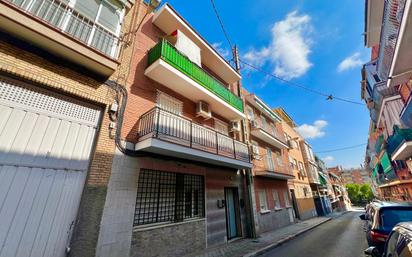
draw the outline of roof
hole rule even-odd
[[[412,207],[412,202],[403,202],[385,201],[374,201],[370,204],[373,205],[380,209],[384,208],[401,207]]]
[[[282,120],[286,122],[287,124],[293,128],[297,126],[296,124],[287,112],[281,107],[276,107],[278,108],[274,108],[273,111],[280,116]]]

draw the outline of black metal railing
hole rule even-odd
[[[228,136],[211,129],[205,127],[181,116],[157,107],[155,107],[141,116],[139,120],[138,133],[138,141],[142,141],[150,137],[159,139],[181,145],[191,148],[227,157],[246,162],[250,162],[248,146],[245,143],[235,140]]]

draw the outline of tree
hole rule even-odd
[[[366,184],[358,185],[360,184],[347,184],[346,187],[348,194],[348,196],[353,204],[364,204],[372,200],[374,196],[372,191],[370,185]]]

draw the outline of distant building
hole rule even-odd
[[[371,179],[369,175],[367,170],[362,167],[357,168],[345,169],[341,171],[341,178],[343,179],[343,183],[346,184],[371,184]]]

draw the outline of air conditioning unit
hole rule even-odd
[[[199,101],[196,106],[196,112],[197,116],[200,116],[206,119],[212,118],[211,117],[211,113],[210,109],[209,104],[203,101]]]
[[[233,132],[240,132],[240,122],[238,121],[231,121],[230,124],[230,131]]]
[[[251,122],[251,127],[252,129],[259,128],[260,128],[259,123],[257,121],[253,120]]]

